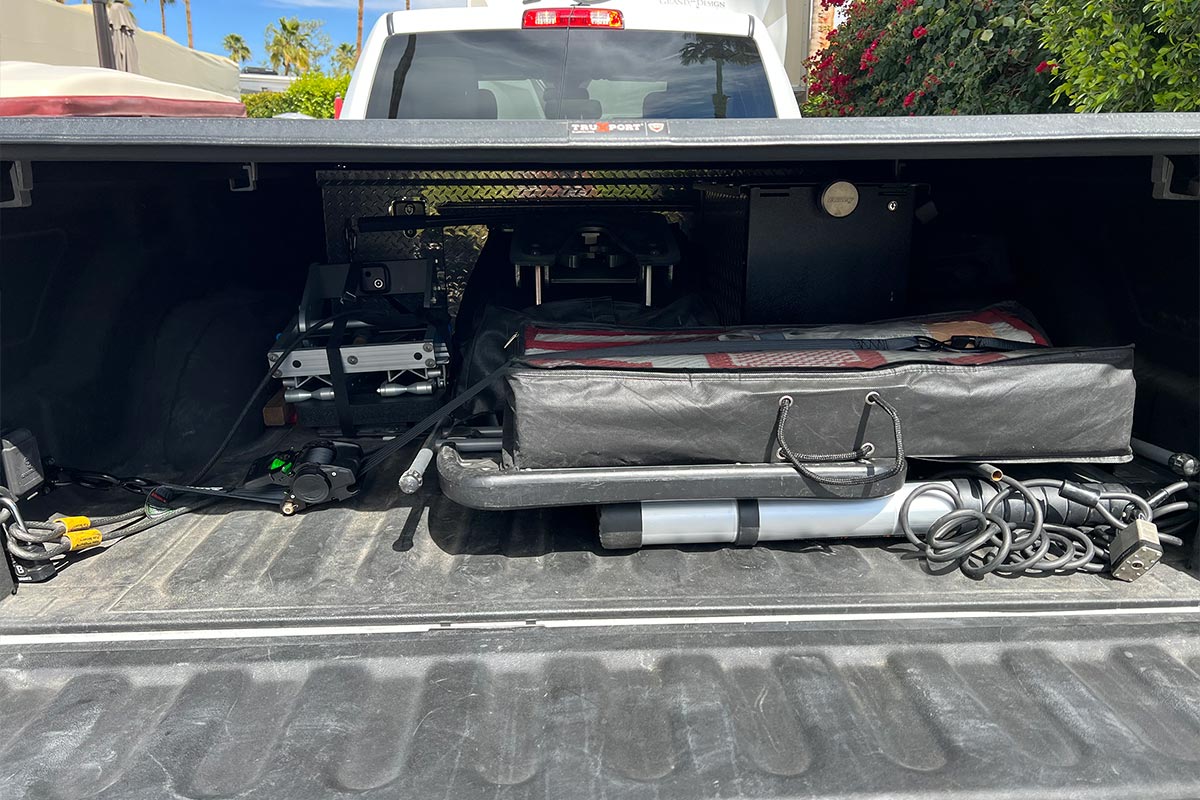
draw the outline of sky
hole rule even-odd
[[[191,0],[195,49],[224,54],[221,41],[229,32],[243,35],[252,52],[251,64],[266,63],[264,44],[266,26],[283,16],[322,20],[333,47],[342,42],[354,43],[356,35],[357,0]],[[186,21],[183,0],[176,0],[175,5],[167,5],[167,35],[183,45],[187,43]],[[132,6],[140,28],[161,31],[158,0],[133,0]],[[365,0],[364,38],[383,12],[404,8],[404,0]],[[468,0],[412,0],[413,8],[466,6]]]

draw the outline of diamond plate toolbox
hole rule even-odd
[[[425,214],[443,214],[457,211],[544,206],[547,202],[567,205],[585,201],[594,209],[598,202],[618,206],[635,203],[641,208],[679,213],[693,209],[699,202],[698,184],[741,182],[772,182],[796,178],[794,171],[786,170],[509,170],[500,171],[324,170],[316,172],[323,198],[328,262],[337,264],[349,260],[349,248],[345,234],[347,223],[355,218],[402,213],[407,204],[424,204]],[[487,240],[487,227],[481,224],[359,235],[355,257],[361,260],[411,259],[440,253],[441,267],[437,276],[437,290],[445,295],[450,311],[456,311],[471,270]]]

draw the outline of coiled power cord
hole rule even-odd
[[[1125,489],[1097,484],[1083,485],[1060,479],[1040,478],[1020,481],[987,464],[977,468],[994,492],[988,499],[977,481],[953,481],[927,484],[910,493],[900,510],[901,531],[929,563],[954,565],[968,577],[979,578],[991,573],[1010,576],[1041,574],[1099,573],[1110,569],[1109,546],[1123,528],[1140,520],[1158,525],[1158,539],[1163,545],[1182,546],[1183,542],[1176,534],[1196,526],[1197,500],[1173,500],[1182,492],[1197,493],[1200,483],[1179,480],[1145,499]],[[910,518],[912,506],[917,497],[933,493],[948,499],[955,507],[932,524],[922,537],[913,529]]]

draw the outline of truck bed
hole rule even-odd
[[[325,507],[289,519],[270,506],[219,504],[167,523],[71,564],[49,584],[27,585],[4,603],[4,627],[11,632],[105,630],[346,623],[435,624],[451,622],[514,623],[560,619],[798,614],[990,613],[1001,610],[1042,611],[1091,608],[1190,607],[1200,604],[1200,585],[1178,552],[1132,585],[1088,574],[1021,579],[993,576],[977,582],[956,570],[931,570],[902,539],[851,543],[775,543],[752,548],[697,546],[617,552],[600,549],[593,508],[573,508],[507,512],[472,511],[443,498],[434,476],[416,497],[405,495],[382,473],[352,505]],[[137,497],[114,490],[102,498],[115,512],[138,505]],[[53,494],[53,504],[77,509],[70,488]]]
[[[1200,584],[1179,559],[1167,560],[1133,585],[1089,575],[972,581],[956,571],[934,574],[902,543],[659,548],[619,554],[599,550],[592,509],[476,513],[442,499],[434,479],[414,498],[379,479],[352,508],[325,508],[291,519],[268,507],[209,508],[114,545],[5,600],[0,649],[0,762],[16,796],[190,798],[454,797],[467,798],[647,797],[1181,797],[1200,790]],[[111,495],[114,510],[133,496]]]
[[[0,799],[17,798],[648,798],[1200,797],[1200,579],[1177,549],[1134,584],[1094,575],[969,579],[955,570],[933,571],[901,540],[601,550],[592,508],[480,513],[447,501],[431,472],[418,496],[396,488],[408,456],[400,454],[351,501],[285,517],[269,506],[215,505],[74,559],[51,581],[0,599]],[[1166,156],[1189,181],[1200,136],[1200,115],[1159,114],[983,119],[802,120],[727,126],[673,121],[659,139],[585,136],[563,123],[355,122],[143,120],[0,120],[3,174],[29,177],[3,215],[3,423],[36,428],[45,451],[69,466],[166,480],[189,476],[212,452],[263,372],[265,352],[292,314],[307,264],[330,261],[345,220],[323,214],[320,171],[379,171],[370,201],[381,208],[417,179],[450,206],[476,180],[527,187],[529,203],[619,196],[587,184],[601,174],[631,204],[674,213],[678,180],[727,181],[741,171],[810,184],[840,178],[936,186],[938,222],[918,228],[910,298],[938,311],[1012,299],[1029,306],[1054,340],[1090,346],[1137,344],[1137,437],[1179,449],[1194,447],[1197,429],[1196,205],[1161,197],[1190,190],[1187,180],[1162,177]],[[254,458],[312,438],[310,431],[265,430],[252,415],[212,482],[237,481]],[[30,516],[123,511],[142,501],[130,493],[59,487],[26,510]],[[698,257],[742,268],[738,214],[706,206],[727,248],[696,246]],[[647,174],[667,190],[637,194]]]

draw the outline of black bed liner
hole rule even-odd
[[[899,544],[890,548],[848,545],[659,549],[612,555],[600,552],[588,510],[492,513],[464,510],[437,495],[435,481],[413,499],[380,480],[355,509],[332,507],[287,520],[271,509],[243,505],[227,516],[197,513],[71,565],[50,584],[25,587],[4,602],[0,625],[0,760],[5,788],[16,797],[180,798],[411,798],[982,797],[1188,797],[1200,794],[1200,582],[1169,562],[1130,586],[1095,576],[972,582],[956,572],[932,576]]]
[[[25,633],[312,624],[331,622],[425,624],[667,616],[873,612],[1050,610],[1200,605],[1200,585],[1177,554],[1131,585],[1095,575],[972,580],[955,571],[932,573],[902,540],[850,544],[786,542],[746,549],[698,546],[613,553],[600,548],[594,508],[566,508],[503,512],[473,511],[443,497],[433,476],[418,496],[403,495],[385,470],[353,504],[324,507],[287,519],[272,507],[249,504],[208,508],[72,563],[49,584],[24,586],[0,606],[0,632]],[[138,502],[132,495],[109,495],[114,511]],[[65,508],[85,507],[61,489],[53,502]]]

